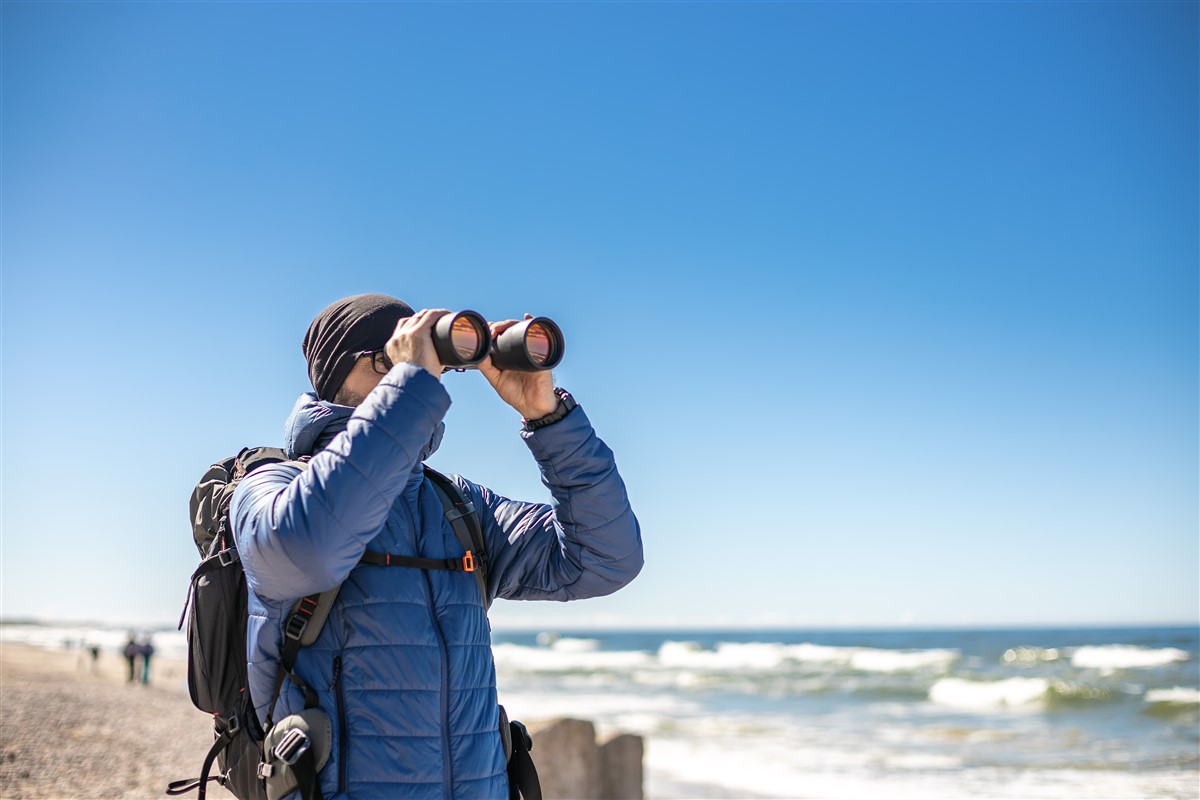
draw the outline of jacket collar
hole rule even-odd
[[[316,392],[304,392],[297,400],[285,424],[285,450],[289,458],[297,458],[303,455],[313,455],[326,448],[336,435],[345,430],[356,408],[318,399]],[[429,441],[422,450],[413,471],[420,471],[422,463],[432,455],[440,445],[444,434],[445,424],[439,421],[433,432]]]

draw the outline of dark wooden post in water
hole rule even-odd
[[[529,725],[534,742],[532,753],[538,771],[545,800],[643,800],[643,766],[644,744],[640,736],[621,734],[597,743],[594,725],[589,721],[570,719],[556,719]]]

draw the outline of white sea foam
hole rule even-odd
[[[698,671],[678,669],[666,669],[655,668],[634,670],[628,678],[637,685],[664,688],[674,688],[686,690],[700,687],[711,683],[716,679],[710,674]]]
[[[787,658],[786,646],[773,643],[719,643],[714,650],[707,650],[692,642],[666,642],[659,648],[658,661],[663,667],[716,671],[771,670],[778,668]]]
[[[594,652],[599,650],[600,642],[595,639],[567,638],[560,638],[553,641],[550,646],[555,652],[571,652],[575,653],[584,652]]]
[[[1200,704],[1200,690],[1186,687],[1175,687],[1170,689],[1161,689],[1148,691],[1144,697],[1145,702],[1152,704],[1177,704],[1181,705]]]
[[[1152,649],[1128,645],[1079,646],[1072,654],[1072,665],[1078,668],[1090,668],[1104,670],[1157,667],[1180,661],[1185,661],[1190,657],[1186,651],[1175,648]]]
[[[638,685],[688,689],[727,679],[731,674],[743,677],[786,675],[796,678],[802,673],[848,670],[880,673],[919,672],[925,670],[945,671],[961,656],[957,650],[935,649],[905,651],[858,647],[832,647],[809,644],[789,645],[768,642],[718,643],[711,649],[691,641],[666,641],[653,653],[642,651],[605,651],[597,639],[544,639],[546,645],[534,647],[505,643],[495,645],[493,651],[497,668],[502,673],[585,673],[619,675]]]
[[[930,700],[936,704],[949,707],[967,709],[1013,708],[1037,704],[1045,700],[1049,687],[1049,682],[1039,678],[1012,678],[996,681],[972,681],[959,678],[943,678],[932,686],[929,693]]]
[[[897,651],[864,648],[853,654],[849,663],[853,668],[861,671],[888,672],[915,671],[928,668],[945,668],[961,657],[957,650],[943,650]]]
[[[615,691],[611,690],[562,692],[520,689],[519,682],[502,681],[499,693],[501,702],[513,717],[527,721],[560,717],[580,718],[592,721],[602,733],[621,731],[650,735],[673,725],[675,720],[704,718],[703,708],[694,702],[669,693],[647,694]]]
[[[825,789],[843,784],[844,776],[863,769],[873,760],[866,752],[829,748],[814,749],[799,747],[774,735],[710,735],[688,740],[652,739],[647,743],[646,760],[649,796],[664,797],[742,797],[793,798],[811,796],[837,796]],[[831,770],[837,777],[825,782],[815,782],[814,774]]]
[[[803,643],[787,647],[788,656],[797,662],[847,664],[856,648],[851,648],[819,645],[808,643]]]
[[[719,643],[714,650],[707,650],[692,642],[667,642],[659,649],[658,658],[660,664],[667,667],[703,670],[776,670],[789,663],[844,666],[864,672],[890,672],[913,671],[929,668],[944,668],[958,659],[960,654],[957,650],[939,649],[904,651],[857,647],[835,647],[810,644],[786,645],[774,643]]]
[[[887,766],[900,769],[911,770],[937,770],[956,769],[962,767],[963,759],[952,755],[921,753],[901,753],[887,756],[883,760]]]
[[[787,650],[785,646],[773,643],[719,643],[716,648],[716,655],[721,662],[735,667],[757,669],[775,669],[788,659]]]
[[[529,647],[511,644],[496,644],[493,649],[497,669],[524,672],[566,672],[607,670],[612,671],[626,671],[646,666],[652,663],[653,657],[646,653],[638,651],[600,651],[568,646],[562,649]]]

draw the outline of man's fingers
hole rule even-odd
[[[448,313],[448,309],[422,309],[412,316],[401,320],[400,324],[405,325],[407,329],[415,331],[424,328],[432,327],[440,317]]]
[[[493,339],[512,326],[517,324],[521,321],[513,319],[514,320],[506,320],[498,322],[493,322],[489,323],[490,332]]]

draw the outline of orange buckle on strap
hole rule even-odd
[[[475,562],[472,551],[467,550],[462,560],[463,568],[464,572],[471,572],[475,571]]]

